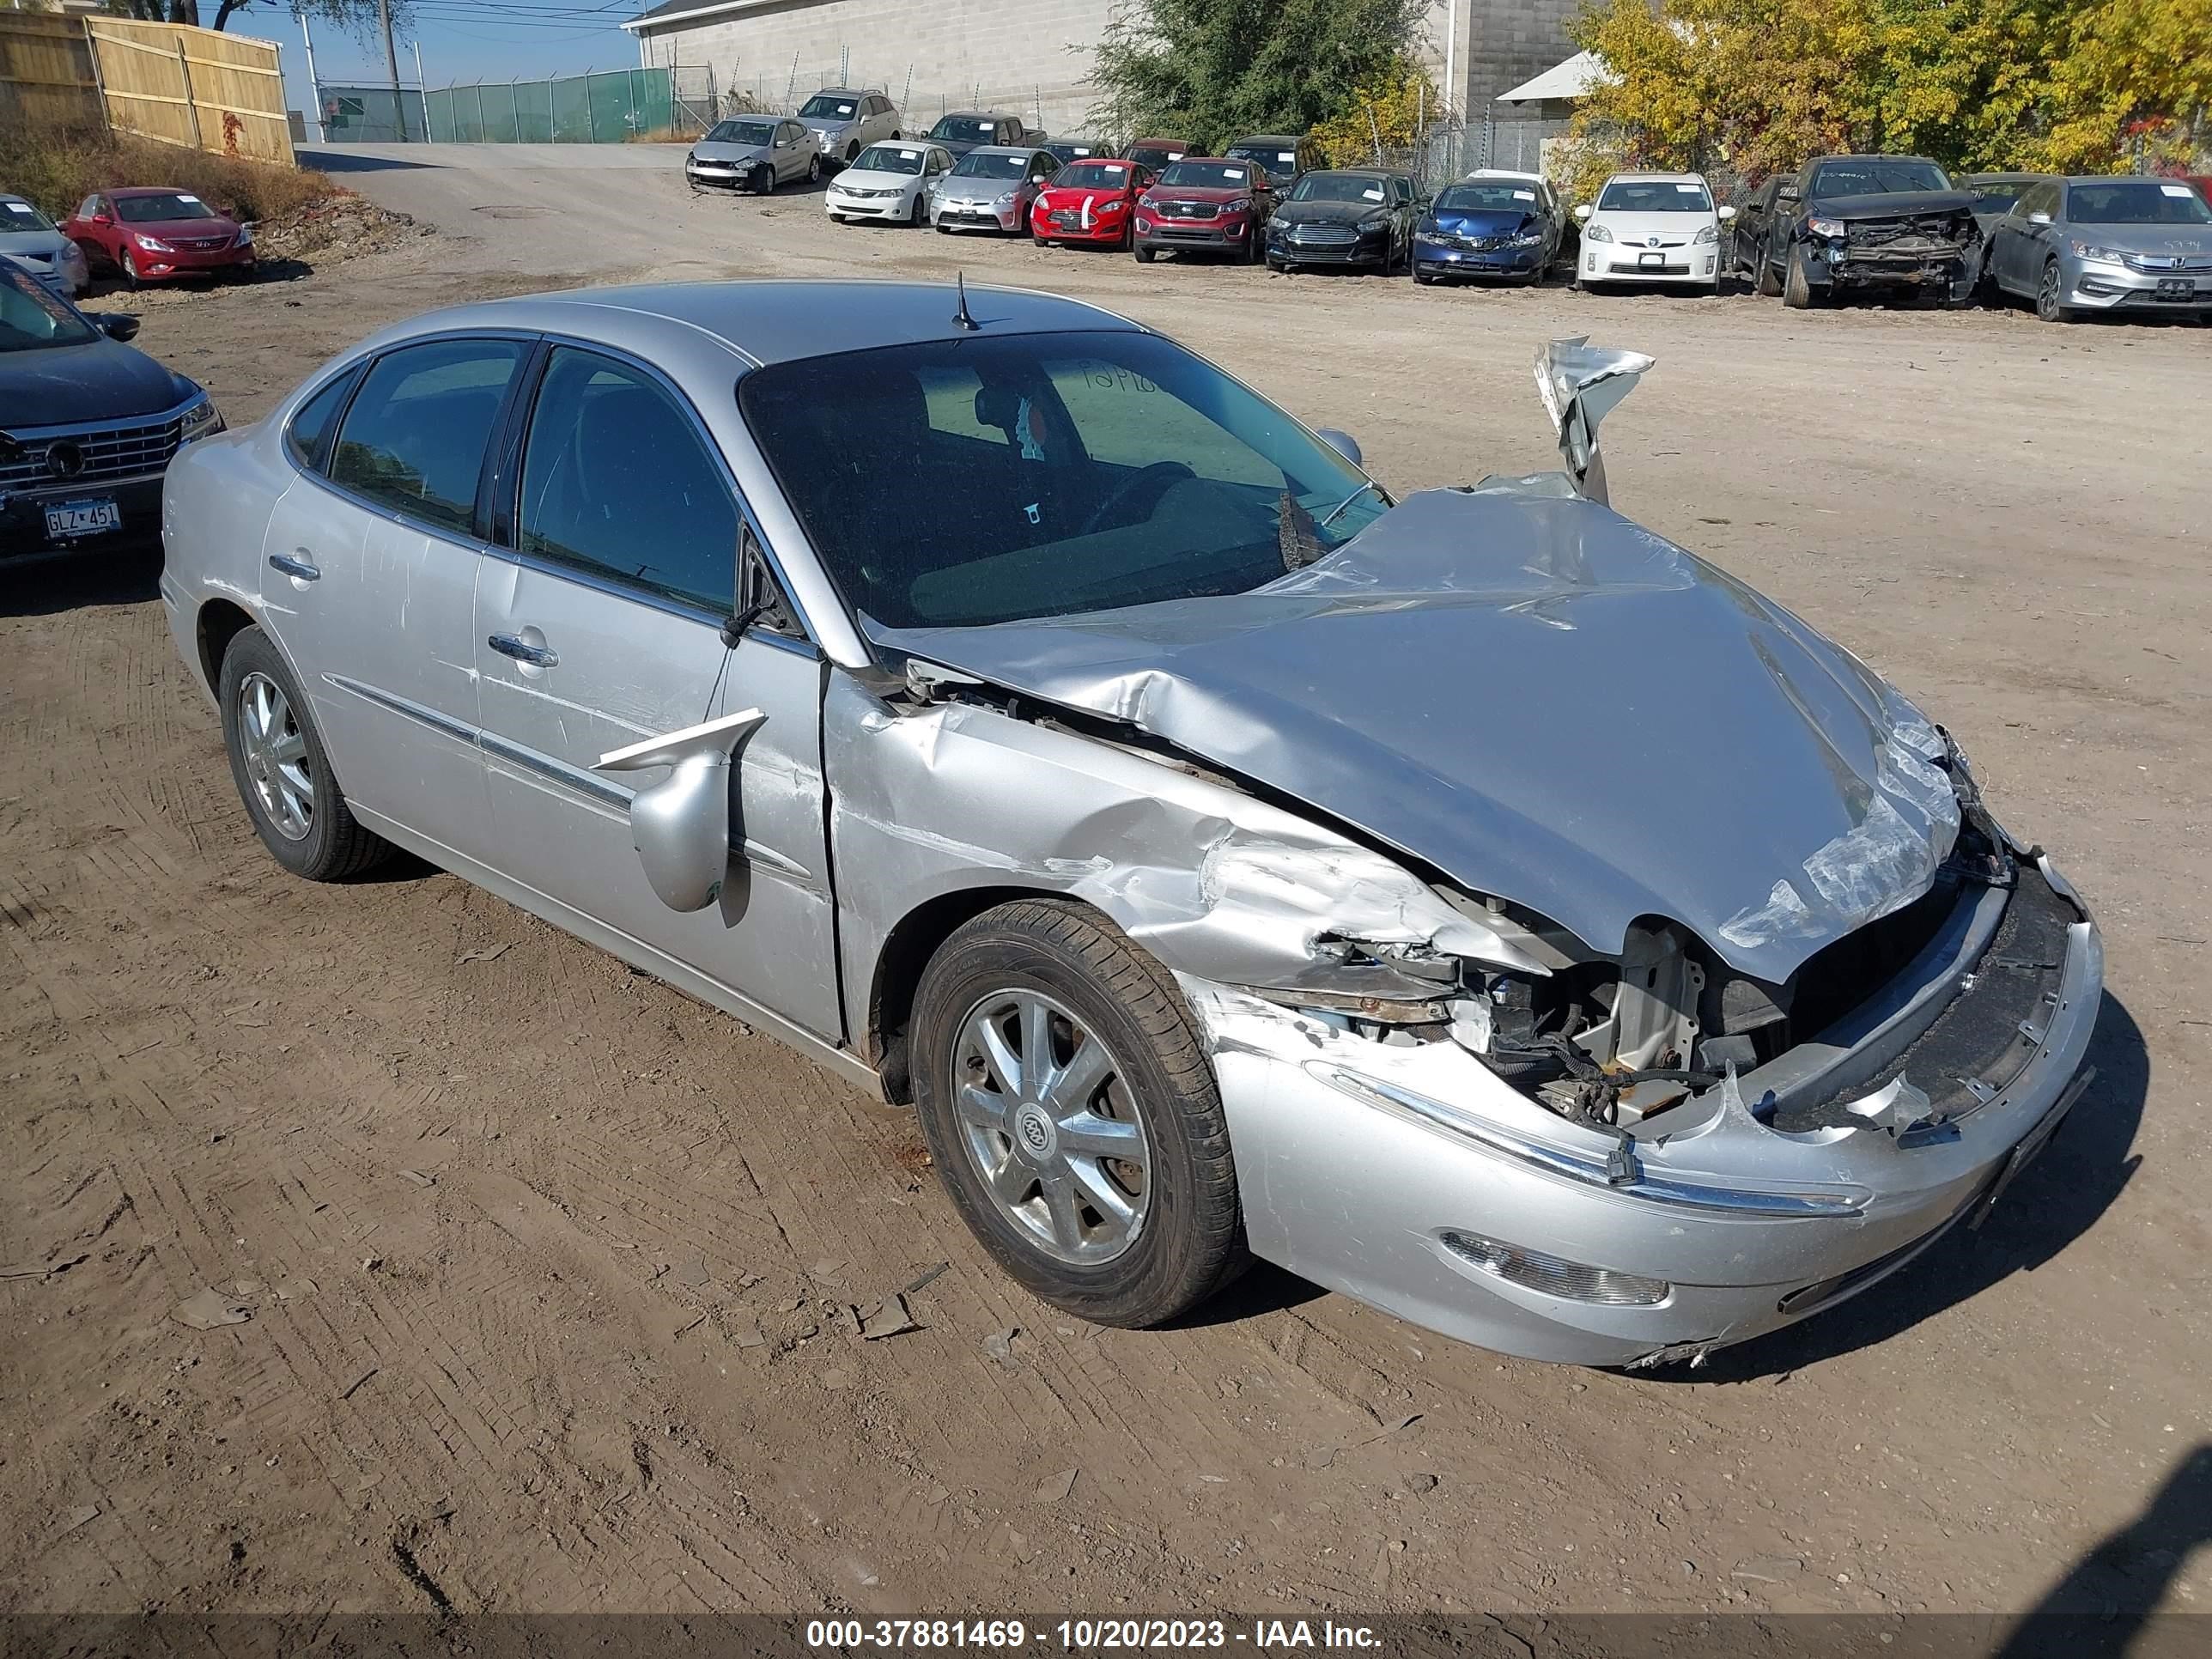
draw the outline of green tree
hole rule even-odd
[[[1440,99],[1432,78],[1418,62],[1401,57],[1394,59],[1381,73],[1355,85],[1345,107],[1337,114],[1310,129],[1328,165],[1356,166],[1375,162],[1378,148],[1384,152],[1408,150],[1420,142],[1425,128],[1438,121]]]
[[[2133,164],[2140,144],[2144,161],[2185,164],[2203,155],[2212,139],[2206,123],[2212,108],[2212,0],[2104,0],[2084,7],[2070,20],[2050,89],[2048,125],[2032,149],[2035,163],[2059,171],[2103,171]]]
[[[1091,77],[1103,94],[1090,116],[1103,137],[1121,139],[1159,133],[1213,147],[1252,131],[1305,132],[1346,110],[1359,84],[1381,81],[1396,60],[1412,57],[1427,8],[1425,0],[1126,0],[1110,19],[1097,46]]]

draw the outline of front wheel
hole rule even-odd
[[[809,185],[818,184],[823,177],[823,167],[821,156],[817,154],[810,158],[807,176]]]
[[[1051,240],[1042,232],[1032,228],[1031,236],[1034,246],[1042,248],[1051,246]]]
[[[963,1220],[1008,1274],[1049,1304],[1099,1324],[1135,1328],[1161,1324],[1206,1299],[1237,1275],[1247,1261],[1233,1158],[1214,1074],[1176,985],[1163,968],[1100,915],[1065,901],[1018,901],[993,908],[955,932],[929,963],[913,1016],[912,1067],[919,1115],[936,1167]]]
[[[774,194],[778,188],[779,176],[776,167],[773,162],[761,164],[755,173],[755,186],[757,193],[766,194]]]
[[[237,788],[262,841],[281,865],[304,878],[325,883],[355,876],[381,862],[392,850],[389,843],[357,823],[337,786],[305,699],[280,653],[260,628],[250,627],[238,635],[224,654],[218,681],[225,744]]]
[[[2036,294],[2035,308],[2038,318],[2047,323],[2063,324],[2076,321],[2077,313],[2063,301],[2063,276],[2057,259],[2049,259],[2044,267]]]
[[[927,222],[927,212],[921,194],[916,194],[908,216],[908,224],[912,228],[920,228]]]
[[[1158,250],[1142,246],[1138,246],[1133,248],[1133,256],[1137,263],[1148,264],[1156,262]]]
[[[126,245],[121,252],[119,268],[122,280],[126,289],[135,292],[141,289],[142,279],[132,250]]]
[[[1802,247],[1793,247],[1790,252],[1787,276],[1783,287],[1782,297],[1784,307],[1800,310],[1810,308],[1815,302],[1816,297],[1806,266]]]

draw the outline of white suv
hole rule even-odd
[[[1577,285],[1588,290],[1617,283],[1694,286],[1716,294],[1720,287],[1719,225],[1735,217],[1733,207],[1716,207],[1705,178],[1693,173],[1620,173],[1608,178],[1595,203],[1577,205],[1573,215],[1581,226],[1581,250],[1576,264]]]

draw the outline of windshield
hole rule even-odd
[[[2026,180],[1968,184],[1965,186],[1974,199],[1977,207],[1999,212],[2009,210],[2027,187]]]
[[[952,170],[952,176],[1006,180],[1018,180],[1024,177],[1028,170],[1030,158],[1025,154],[971,152],[960,159]]]
[[[1089,161],[1068,164],[1056,173],[1051,182],[1054,188],[1087,188],[1126,189],[1130,182],[1133,168],[1129,162],[1120,161]]]
[[[1159,177],[1158,183],[1165,187],[1179,186],[1209,189],[1249,190],[1252,169],[1249,167],[1217,161],[1186,161],[1171,164]]]
[[[859,173],[872,172],[905,174],[919,174],[923,168],[925,152],[918,148],[893,145],[874,145],[861,152],[853,165],[853,171]]]
[[[196,196],[181,192],[163,192],[153,195],[119,197],[113,201],[117,214],[123,222],[135,223],[210,219],[217,216]]]
[[[1605,186],[1598,204],[1598,211],[1634,214],[1671,213],[1711,213],[1714,209],[1710,197],[1702,183],[1662,180],[1613,180]]]
[[[1090,143],[1061,142],[1045,146],[1048,152],[1064,162],[1093,155],[1098,153],[1098,146]]]
[[[1902,159],[1872,158],[1822,164],[1815,172],[1809,193],[1814,198],[1830,199],[1859,195],[1938,191],[1949,189],[1948,180],[1942,169],[1931,162]]]
[[[716,125],[708,134],[706,142],[756,147],[770,145],[774,140],[775,122],[763,120],[726,120]]]
[[[51,233],[55,228],[52,222],[27,203],[17,201],[0,201],[0,234]]]
[[[1449,186],[1436,198],[1433,209],[1439,213],[1492,212],[1524,214],[1537,211],[1537,192],[1529,185],[1501,182],[1492,184],[1460,184]]]
[[[807,100],[798,112],[801,118],[823,119],[850,120],[858,114],[858,101],[851,97],[817,94]]]
[[[1287,199],[1293,201],[1345,202],[1380,204],[1385,201],[1389,191],[1383,179],[1371,175],[1334,172],[1305,173],[1297,182]]]
[[[1134,145],[1131,148],[1127,158],[1141,165],[1156,170],[1180,159],[1187,152],[1185,147],[1179,144],[1152,143]]]
[[[1251,591],[1352,538],[1389,505],[1353,466],[1260,396],[1167,339],[1121,331],[961,337],[772,364],[744,376],[738,391],[744,417],[830,574],[856,610],[891,626],[965,626]],[[914,512],[916,482],[926,483],[933,510]]]
[[[96,332],[77,313],[13,263],[0,258],[0,353],[81,344],[96,338]]]
[[[1297,155],[1295,149],[1286,149],[1271,146],[1233,145],[1227,153],[1230,158],[1251,161],[1272,171],[1286,173],[1296,172]]]
[[[998,137],[998,127],[995,119],[973,116],[947,116],[939,121],[927,135],[932,139],[942,142],[990,143]]]
[[[2194,188],[2185,184],[2145,179],[2069,186],[2068,218],[2076,225],[2212,225],[2212,210]]]

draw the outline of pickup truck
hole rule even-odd
[[[978,147],[1040,147],[1047,136],[1042,131],[1029,127],[1019,115],[994,112],[962,111],[948,113],[941,118],[927,135],[929,141],[941,145],[957,158]]]
[[[1759,292],[1802,309],[1851,292],[1924,293],[1932,289],[1955,301],[1970,296],[1980,275],[1984,241],[1971,194],[1954,186],[1938,165],[1923,158],[1884,155],[1828,155],[1809,161],[1795,179],[1781,182],[1754,246],[1744,259]]]

